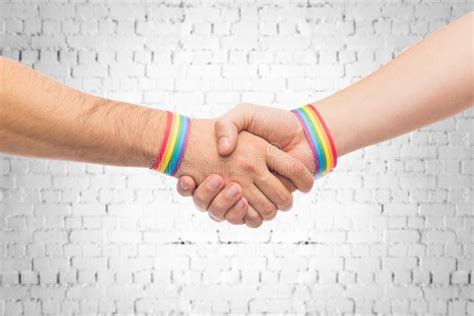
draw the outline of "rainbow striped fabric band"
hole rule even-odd
[[[330,172],[337,165],[337,156],[334,143],[327,127],[319,113],[313,105],[309,104],[307,105],[292,111],[297,117],[304,129],[307,138],[311,146],[312,151],[315,158],[316,173],[316,177],[320,177]]]
[[[186,148],[189,136],[189,132],[191,124],[191,119],[182,115],[173,113],[168,111],[167,114],[167,121],[164,135],[160,150],[151,168],[152,169],[172,176],[176,173],[183,158]]]

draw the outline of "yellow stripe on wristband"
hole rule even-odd
[[[321,123],[314,112],[309,110],[305,107],[305,111],[311,119],[311,121],[313,124],[315,128],[318,135],[323,135],[320,139],[324,153],[327,162],[327,166],[326,170],[330,170],[334,167],[333,162],[334,164],[333,158],[330,151],[331,151],[329,142],[325,132],[321,124]]]
[[[169,175],[174,176],[179,169],[182,160],[184,156],[189,138],[191,123],[191,119],[187,117],[167,111],[167,119],[164,134],[160,148],[156,158],[152,164],[151,169],[156,170]]]
[[[309,104],[303,107],[299,108],[292,111],[296,116],[302,125],[306,136],[314,156],[316,168],[316,177],[321,176],[326,174],[332,170],[337,164],[337,155],[335,149],[334,143],[328,129],[319,113],[313,105]]]

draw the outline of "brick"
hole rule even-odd
[[[422,297],[422,291],[420,288],[416,287],[398,287],[390,288],[391,287],[387,288],[387,296],[388,298],[397,299],[421,299]]]
[[[53,271],[63,269],[67,269],[68,265],[68,261],[64,258],[40,257],[33,259],[33,266],[36,272],[37,271]]]
[[[56,19],[71,18],[75,16],[75,9],[74,5],[64,4],[66,5],[60,4],[42,4],[39,8],[41,17],[51,19]]]
[[[428,300],[432,300],[439,299],[444,300],[457,298],[459,293],[457,288],[455,287],[427,287],[424,289],[425,295],[425,296]]]
[[[38,6],[20,4],[14,3],[2,3],[2,19],[3,17],[10,18],[30,18],[36,16],[38,12]]]
[[[112,4],[114,5],[109,5],[109,15],[110,17],[118,20],[129,19],[141,19],[145,17],[145,10],[143,6],[127,4]]]
[[[454,209],[454,205],[448,204],[421,204],[420,207],[420,215],[437,216],[450,216],[454,215],[455,211]]]
[[[422,18],[428,16],[432,19],[441,18],[441,19],[446,18],[448,18],[450,14],[450,9],[449,5],[445,4],[439,4],[435,3],[433,4],[422,4],[415,6],[415,17],[419,17]]]
[[[88,65],[79,65],[75,67],[72,69],[72,73],[74,77],[107,77],[108,71],[108,67],[104,65],[96,64],[90,64]]]
[[[390,243],[416,243],[420,240],[420,236],[418,232],[414,230],[387,230],[385,233],[385,240]]]
[[[89,243],[102,242],[104,239],[104,232],[100,230],[73,230],[70,234],[69,239],[73,242],[84,242],[86,243],[91,242]]]
[[[66,243],[68,239],[67,237],[67,233],[64,231],[36,231],[34,234],[34,240],[38,242],[51,243],[62,243],[60,244]]]
[[[21,271],[20,274],[20,280],[21,284],[38,284],[38,276],[36,272],[32,271]]]
[[[439,231],[431,230],[433,231],[429,231],[423,232],[422,239],[423,242],[430,243],[451,242],[455,242],[456,238],[456,236],[454,232],[450,231]]]
[[[380,231],[368,231],[356,232],[352,231],[348,233],[348,235],[347,240],[351,242],[352,243],[376,243],[382,241],[382,235]]]
[[[391,270],[412,269],[416,268],[418,264],[418,262],[417,258],[413,257],[404,257],[400,258],[387,258],[383,259],[382,264],[384,268]]]
[[[107,259],[105,258],[86,258],[74,257],[72,260],[72,267],[76,268],[79,270],[88,270],[99,271],[103,271],[107,269]]]
[[[0,297],[1,297],[6,300],[17,300],[26,299],[27,297],[27,288],[18,286],[13,286],[11,287],[1,287],[0,290]]]
[[[424,270],[435,271],[451,271],[455,269],[455,267],[456,263],[454,258],[431,258],[427,257],[425,258],[421,258],[421,266]]]
[[[69,287],[66,294],[68,299],[82,299],[80,300],[87,299],[85,300],[91,299],[95,299],[98,297],[102,297],[104,293],[103,292],[103,288],[96,287],[92,286],[71,286],[73,287]]]
[[[88,203],[86,204],[74,204],[72,207],[72,214],[74,215],[83,216],[87,215],[88,216],[96,216],[105,215],[106,213],[106,206],[104,205],[98,205],[95,203]]]
[[[35,209],[34,214],[40,216],[62,216],[71,214],[70,205],[66,204],[38,204]]]
[[[12,285],[19,284],[20,279],[19,278],[19,273],[16,271],[3,271],[5,272],[1,272],[0,277],[1,283],[3,286],[7,286]]]
[[[107,16],[109,10],[107,6],[103,5],[83,5],[85,6],[79,5],[81,6],[77,6],[77,16],[84,19],[92,19],[90,20],[102,18]]]

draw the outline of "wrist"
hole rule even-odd
[[[155,157],[151,163],[150,168],[157,171],[171,176],[175,176],[184,158],[188,143],[191,126],[191,119],[182,115],[167,111],[165,123],[161,125],[164,127],[160,146],[155,148],[156,152]]]
[[[337,116],[337,113],[334,108],[327,104],[319,102],[313,105],[321,115],[323,117],[328,130],[331,135],[335,148],[336,154],[340,157],[348,152],[348,147],[346,143],[347,137],[347,131],[344,131],[344,126],[341,126],[340,120]]]
[[[334,169],[337,164],[337,154],[335,146],[329,130],[319,111],[311,104],[308,105],[298,108],[292,111],[295,116],[303,128],[307,141],[312,153],[312,168],[309,170],[315,170],[316,177],[320,177],[327,174]]]
[[[93,162],[119,166],[134,167],[148,167],[156,154],[156,147],[160,145],[167,113],[141,106],[102,98],[85,95],[82,109],[76,120],[79,124],[78,142],[82,142],[73,156],[81,157],[85,155],[92,157]]]

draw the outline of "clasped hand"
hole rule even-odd
[[[289,210],[292,205],[292,192],[297,189],[305,193],[311,189],[314,179],[314,159],[302,127],[293,113],[286,111],[267,107],[241,103],[218,120],[193,120],[188,147],[179,171],[178,192],[184,196],[192,195],[198,210],[207,211],[212,220],[221,221],[226,220],[233,224],[245,224],[250,227],[259,227],[264,220],[271,220],[276,216],[277,210]]]

